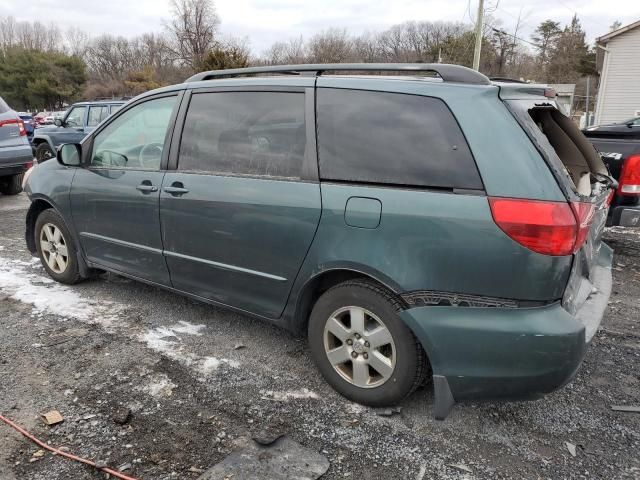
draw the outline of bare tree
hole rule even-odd
[[[303,36],[285,41],[276,42],[265,52],[266,62],[270,64],[299,64],[307,61]]]
[[[338,63],[347,61],[353,57],[353,43],[351,39],[348,35],[346,29],[329,29],[313,36],[310,40],[307,46],[308,54],[310,60],[316,63]]]
[[[220,21],[212,0],[171,0],[173,18],[166,25],[171,41],[171,47],[177,59],[194,70],[200,70],[206,56],[213,46]]]
[[[83,59],[85,59],[89,45],[89,37],[87,33],[76,27],[71,27],[65,32],[66,48],[69,53]]]

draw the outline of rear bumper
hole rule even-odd
[[[25,165],[33,160],[33,155],[31,147],[27,142],[25,145],[14,146],[10,147],[4,147],[0,148],[0,176],[12,175],[21,173],[25,171]]]
[[[436,418],[445,418],[453,403],[475,400],[526,400],[539,398],[567,384],[575,375],[585,355],[588,342],[597,329],[603,316],[611,289],[611,262],[606,265],[599,265],[592,278],[598,291],[592,293],[573,316],[558,303],[538,308],[486,308],[438,306],[412,308],[400,313],[403,319],[416,335],[428,354],[433,369],[436,401],[434,411]]]
[[[640,205],[620,205],[611,209],[608,225],[612,226],[635,227],[640,227]]]

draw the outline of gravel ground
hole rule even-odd
[[[640,414],[611,411],[611,405],[640,405],[640,233],[611,228],[605,236],[616,251],[613,292],[607,314],[576,379],[564,389],[536,402],[456,406],[446,422],[432,421],[432,390],[426,386],[403,403],[401,413],[388,417],[339,397],[322,379],[311,361],[305,342],[267,324],[108,274],[69,288],[50,282],[39,262],[26,251],[22,229],[28,200],[23,196],[0,199],[0,412],[51,444],[116,468],[127,467],[126,473],[141,479],[194,479],[231,452],[237,439],[260,432],[284,432],[304,445],[324,454],[332,464],[324,479],[362,478],[379,479],[562,479],[567,478],[640,479]],[[48,454],[33,456],[39,448],[0,423],[0,479],[77,480],[105,478],[88,467]],[[39,415],[51,409],[60,410],[66,421],[52,428],[44,425]],[[573,457],[565,442],[576,446]]]

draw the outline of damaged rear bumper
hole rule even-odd
[[[567,384],[575,375],[584,357],[588,343],[596,332],[604,313],[611,289],[611,249],[603,244],[598,264],[592,273],[589,289],[590,293],[574,314],[567,311],[560,302],[537,308],[482,308],[474,307],[428,306],[407,309],[400,315],[422,344],[430,359],[433,372],[435,396],[434,415],[437,419],[444,419],[453,405],[458,402],[488,400],[527,400],[539,398]]]

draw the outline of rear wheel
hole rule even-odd
[[[311,352],[318,367],[329,384],[345,397],[362,404],[377,407],[397,404],[416,389],[423,382],[426,371],[426,355],[413,334],[398,316],[400,305],[390,293],[374,283],[361,280],[355,280],[342,283],[330,289],[321,296],[314,307],[310,317],[308,333]]]
[[[36,147],[35,156],[38,163],[42,163],[54,157],[55,157],[55,153],[48,143],[42,142]]]
[[[42,264],[50,277],[59,282],[67,284],[76,284],[81,278],[78,266],[77,251],[72,238],[61,216],[52,209],[46,209],[38,216],[35,226],[35,238],[36,248]]]
[[[0,178],[0,193],[7,195],[16,195],[22,192],[22,182],[24,174],[23,173],[14,175]]]

